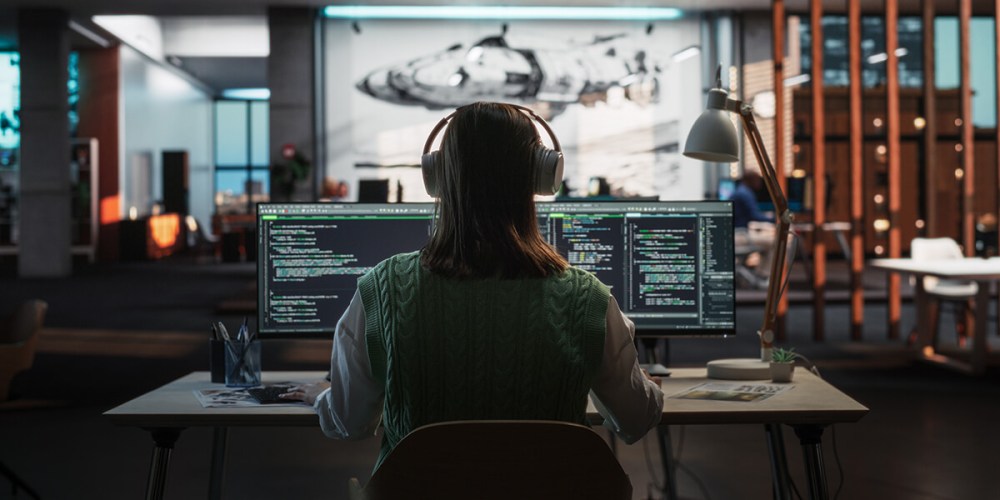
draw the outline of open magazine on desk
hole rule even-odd
[[[725,401],[748,402],[760,401],[795,388],[793,384],[768,383],[741,381],[715,381],[703,383],[668,397],[675,399],[695,399]]]

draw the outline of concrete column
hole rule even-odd
[[[315,84],[317,75],[315,38],[317,9],[300,7],[273,7],[268,9],[268,20],[270,47],[267,70],[270,92],[269,133],[271,166],[286,163],[281,154],[283,145],[291,144],[312,164],[312,171],[306,180],[299,183],[290,195],[279,192],[272,170],[271,201],[303,201],[315,199],[316,195],[315,173],[319,165],[316,126],[317,109]]]
[[[70,195],[68,92],[67,88],[69,44],[68,13],[57,9],[34,8],[18,10],[18,37],[21,60],[21,144],[19,222],[19,274],[23,277],[57,277],[70,275],[72,270],[70,230]]]

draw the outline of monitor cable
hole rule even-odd
[[[675,469],[683,472],[693,480],[703,496],[704,500],[713,500],[705,484],[697,474],[691,469],[680,462],[683,450],[686,426],[675,426],[679,429],[677,446],[673,456],[673,463],[672,465]],[[667,483],[665,478],[662,482],[658,481],[649,449],[649,439],[643,439],[643,449],[648,472],[651,478],[651,485],[659,494],[666,494]]]
[[[833,496],[834,500],[838,499],[844,485],[845,481],[844,471],[837,444],[838,444],[836,430],[836,425],[831,424],[830,427],[832,436],[831,440],[833,448],[833,454],[839,477],[838,485]],[[807,365],[807,369],[822,380],[823,378],[816,364],[800,353],[794,353],[795,357],[802,360]],[[793,483],[789,477],[789,480],[792,485],[793,489],[795,489],[794,481]],[[796,495],[799,493],[796,488]]]

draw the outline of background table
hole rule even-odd
[[[780,424],[790,425],[799,437],[803,450],[812,498],[827,498],[821,442],[822,431],[829,424],[855,422],[868,412],[867,408],[808,371],[800,368],[796,370],[792,389],[761,401],[751,402],[675,399],[668,397],[709,381],[703,368],[672,368],[670,377],[664,378],[661,386],[666,397],[660,425],[745,424],[764,424],[769,439],[775,497],[781,499],[789,498],[787,462],[784,456]],[[150,431],[155,444],[147,486],[147,499],[162,499],[171,450],[181,431],[189,427],[215,427],[209,498],[220,498],[228,426],[319,426],[317,415],[306,405],[287,407],[264,406],[233,408],[203,408],[193,394],[194,390],[223,386],[209,383],[209,372],[194,372],[104,413],[116,425],[139,427]],[[264,383],[320,380],[326,372],[264,372]],[[599,424],[602,420],[591,402],[586,414],[592,423]]]
[[[980,375],[985,373],[988,356],[986,329],[988,318],[988,301],[993,283],[1000,278],[1000,258],[983,259],[979,258],[929,260],[916,260],[906,258],[876,259],[869,261],[869,267],[904,274],[916,276],[915,307],[917,315],[917,338],[918,356],[927,361],[938,363],[973,374]],[[978,282],[978,291],[975,298],[975,317],[971,352],[968,360],[943,355],[935,350],[931,320],[930,298],[923,286],[923,276],[932,276],[946,279],[967,280]]]

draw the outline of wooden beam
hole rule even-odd
[[[997,183],[994,187],[994,195],[996,202],[994,213],[997,217],[998,231],[997,229],[998,239],[996,248],[1000,251],[1000,0],[995,0],[994,6],[995,60],[995,83],[997,114],[997,121],[995,127],[996,136],[994,137],[996,149],[996,153]],[[1000,297],[997,298],[997,307],[1000,307]]]
[[[924,184],[924,217],[925,225],[922,234],[929,237],[935,237],[941,234],[940,222],[938,213],[937,152],[937,118],[935,56],[935,0],[922,0],[923,53],[923,69],[924,73],[923,94],[923,116],[925,123],[923,132]]]
[[[994,196],[997,203],[995,213],[997,217],[998,224],[1000,224],[1000,0],[995,0],[994,9],[995,57],[995,83],[997,114],[997,122],[995,126],[995,136],[997,177],[998,181],[994,188]],[[998,233],[997,249],[1000,250],[1000,229]]]
[[[849,0],[848,13],[849,90],[849,161],[851,190],[850,199],[851,243],[850,274],[851,302],[851,340],[861,340],[864,311],[863,279],[865,250],[864,245],[865,224],[864,219],[863,138],[862,112],[861,51],[861,11],[860,0]]]
[[[823,0],[811,0],[811,54],[812,64],[811,73],[812,95],[812,151],[814,199],[813,216],[813,246],[812,250],[813,264],[813,338],[817,341],[824,340],[825,312],[826,262],[826,251],[823,227],[825,220],[826,199],[825,158],[825,117],[823,63],[823,51],[824,41],[822,29]]]
[[[889,229],[888,254],[889,258],[899,258],[901,254],[901,223],[900,217],[901,195],[900,188],[901,182],[900,173],[900,116],[898,58],[896,51],[898,47],[898,0],[886,0],[885,21],[886,59],[887,141],[888,199],[890,228]],[[900,277],[898,273],[889,273],[888,279],[889,309],[889,339],[899,338],[901,308]]]
[[[779,185],[783,191],[787,192],[786,165],[786,156],[785,152],[787,148],[785,105],[784,70],[783,65],[784,61],[786,24],[784,0],[772,0],[772,43],[773,65],[773,84],[775,100],[774,143],[774,151],[772,155]],[[786,320],[788,308],[788,295],[784,293],[779,296],[775,326],[775,332],[776,340],[780,342],[786,340]]]
[[[972,9],[970,0],[960,0],[959,18],[960,26],[960,67],[961,81],[960,86],[961,134],[963,179],[962,208],[962,241],[967,256],[974,256],[974,207],[973,202],[975,190],[974,142],[972,116],[972,99],[970,57],[970,30]]]

